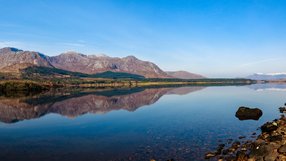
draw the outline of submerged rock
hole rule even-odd
[[[215,157],[217,154],[214,152],[208,152],[207,154],[206,152],[205,159],[209,159]]]
[[[257,108],[250,108],[242,106],[241,108],[240,106],[235,115],[239,120],[259,120],[259,119],[263,114],[262,110],[261,110]]]

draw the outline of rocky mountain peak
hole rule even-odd
[[[67,51],[69,52],[65,52],[59,55],[60,56],[70,56],[83,57],[87,57],[87,56],[81,53],[73,51]]]
[[[110,57],[105,54],[101,53],[101,54],[94,55],[97,57]]]
[[[16,48],[6,47],[8,48],[4,48],[0,49],[0,72],[20,72],[21,69],[24,69],[31,66],[35,66],[54,67],[49,63],[48,58],[48,57],[38,52],[32,51],[26,51],[20,50]]]
[[[286,73],[284,72],[280,72],[282,73],[256,73],[252,75],[246,77],[249,79],[258,80],[281,80],[286,79]]]
[[[7,47],[0,49],[0,53],[14,52],[17,52],[22,51],[24,50],[20,50],[16,48],[12,47]]]
[[[138,59],[134,56],[132,55],[130,55],[125,57],[122,59],[133,60],[140,60]]]
[[[204,76],[197,74],[192,73],[185,71],[166,71],[167,74],[175,78],[186,79],[200,79],[205,78]]]

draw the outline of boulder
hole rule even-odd
[[[261,110],[257,108],[251,108],[242,106],[241,108],[240,106],[235,115],[239,120],[259,120],[259,119],[263,114],[262,110]]]
[[[280,113],[282,113],[286,112],[286,107],[280,107],[279,109]]]
[[[278,150],[278,152],[285,155],[286,153],[286,145],[282,145]]]
[[[272,135],[267,138],[270,142],[281,142],[283,138],[282,135],[276,135],[272,136]]]
[[[253,147],[252,148],[249,155],[250,158],[254,158],[256,160],[263,160],[264,157],[269,155],[274,149],[275,148],[271,145],[263,144],[259,145],[257,145]]]
[[[278,127],[277,123],[275,122],[269,122],[265,123],[265,124],[261,126],[261,131],[264,132],[269,133],[277,129]]]

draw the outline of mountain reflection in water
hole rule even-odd
[[[0,121],[6,123],[13,123],[24,120],[39,118],[47,114],[52,113],[60,114],[61,115],[72,118],[89,113],[97,114],[100,113],[106,113],[115,110],[121,110],[134,111],[143,106],[152,104],[156,102],[164,95],[174,94],[179,95],[183,95],[203,89],[205,87],[180,87],[178,88],[132,88],[128,89],[86,90],[74,92],[75,91],[50,91],[48,92],[30,96],[4,96],[0,96]]]

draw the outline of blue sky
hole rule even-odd
[[[76,51],[86,54],[98,54],[102,53],[112,56],[123,57],[129,55],[133,55],[141,59],[154,62],[164,70],[185,70],[205,75],[211,77],[242,77],[257,72],[286,72],[286,0],[280,0],[151,0],[84,0],[80,1],[70,0],[0,0],[1,7],[0,12],[0,47],[11,46],[27,50],[35,50],[51,56],[70,50]]]

